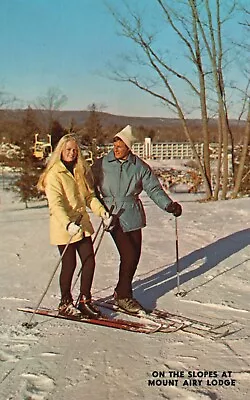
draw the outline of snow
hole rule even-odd
[[[142,198],[146,210],[148,226],[143,230],[143,249],[141,259],[134,282],[134,294],[145,306],[162,308],[191,317],[217,324],[223,321],[234,321],[229,328],[235,332],[223,339],[213,340],[184,332],[144,334],[139,334],[90,325],[36,316],[37,327],[26,329],[22,324],[30,319],[30,315],[17,311],[17,307],[36,306],[45,290],[59,258],[57,249],[49,244],[48,225],[49,220],[48,209],[45,202],[32,203],[28,209],[14,197],[13,193],[0,189],[1,274],[0,279],[1,316],[0,325],[0,400],[64,400],[139,399],[154,400],[163,399],[204,400],[213,399],[240,400],[249,398],[250,348],[249,344],[250,326],[249,307],[250,277],[250,218],[249,198],[216,202],[198,202],[200,194],[175,193],[170,195],[183,205],[183,215],[178,220],[178,235],[180,274],[180,290],[187,292],[184,297],[176,296],[176,287],[175,222],[172,216],[162,211],[143,193]],[[92,296],[105,298],[111,295],[117,278],[118,268],[118,255],[110,235],[106,233],[96,256],[96,270]],[[58,270],[41,305],[56,308],[59,301]],[[94,227],[98,227],[99,219],[90,214]],[[148,380],[158,379],[157,386],[148,386]],[[171,380],[173,386],[163,386],[164,379],[169,385]],[[223,386],[215,385],[219,379],[223,382]],[[166,377],[153,378],[160,373]],[[78,295],[76,283],[74,294]],[[223,370],[227,375],[222,378]]]

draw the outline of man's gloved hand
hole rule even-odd
[[[175,217],[179,217],[182,213],[182,208],[180,204],[176,202],[172,202],[166,207],[166,211],[173,214]]]
[[[81,230],[81,226],[78,225],[73,222],[72,222],[67,226],[67,230],[70,236],[74,236],[75,235]]]
[[[113,217],[112,215],[110,216],[109,212],[105,211],[104,211],[101,216],[103,222],[104,228],[107,232],[108,231],[112,230],[114,226],[112,225],[113,221]]]

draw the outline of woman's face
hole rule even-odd
[[[69,140],[65,145],[62,151],[62,160],[66,162],[71,162],[76,160],[78,152],[77,145],[75,141],[73,140]]]

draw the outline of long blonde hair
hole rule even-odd
[[[93,191],[93,179],[92,174],[90,168],[87,163],[84,159],[82,155],[80,147],[76,138],[73,134],[65,134],[59,141],[55,149],[51,155],[45,169],[41,175],[37,184],[37,187],[39,191],[45,192],[46,184],[46,178],[48,173],[51,169],[57,162],[61,161],[61,156],[62,152],[66,145],[70,141],[75,141],[77,148],[77,155],[75,167],[74,171],[75,173],[75,178],[81,188],[88,186],[86,188]]]

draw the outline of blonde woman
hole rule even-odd
[[[69,134],[62,137],[50,158],[47,165],[38,182],[38,189],[45,192],[48,201],[50,213],[50,240],[52,245],[57,245],[61,256],[67,243],[71,240],[63,257],[60,276],[59,280],[61,293],[61,300],[59,306],[59,313],[65,315],[72,315],[78,317],[83,316],[93,318],[100,316],[100,311],[91,303],[91,288],[94,274],[95,264],[95,260],[91,236],[94,231],[86,207],[90,208],[94,214],[101,217],[105,225],[110,224],[110,217],[103,206],[96,197],[92,185],[92,178],[90,170],[83,158],[77,141],[73,135]],[[80,300],[77,308],[74,306],[71,292],[71,288],[73,276],[76,266],[76,254],[78,252],[82,265],[80,284]],[[80,218],[80,224],[75,223]]]

